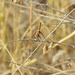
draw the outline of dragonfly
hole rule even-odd
[[[41,34],[44,38],[45,40],[45,38],[42,32],[41,31],[41,21],[38,27],[38,29],[34,34],[35,38],[37,39],[41,38],[40,35]]]

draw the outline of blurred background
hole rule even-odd
[[[34,51],[41,42],[40,41],[41,41],[47,37],[57,26],[63,19],[67,14],[75,8],[75,0],[0,0],[0,75],[12,75],[13,71],[14,72],[16,73],[13,75],[74,75],[75,73],[75,50],[74,52],[75,48],[75,11],[72,12],[62,23],[56,30],[56,31],[47,38],[46,41],[51,41],[50,43],[48,42],[43,42],[33,55],[27,60],[20,69],[16,72],[15,71],[19,66],[19,64],[22,64],[26,58],[28,58],[30,54]],[[19,39],[29,39],[29,40],[16,41],[15,43],[14,40],[18,40]],[[52,43],[55,42],[70,44],[68,45]],[[38,42],[30,40],[31,39],[35,39],[39,40]],[[74,47],[72,46],[70,45],[74,45]],[[9,42],[12,41],[14,41],[13,42]],[[25,65],[25,69],[24,67]],[[4,59],[6,60],[3,60]],[[7,60],[9,61],[6,61]],[[11,63],[12,62],[14,63]]]

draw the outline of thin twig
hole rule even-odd
[[[70,64],[69,61],[66,61],[59,63],[54,66],[55,67],[59,66],[63,64]]]
[[[58,17],[60,16],[56,17],[48,16],[42,14],[38,14],[37,12],[37,14],[33,14],[34,17],[35,15],[38,16],[43,17],[49,19],[57,20],[61,21],[63,19]],[[70,21],[69,20],[68,18],[68,20],[64,20],[64,22],[71,22],[75,22],[74,20]],[[21,12],[23,13],[27,12],[25,11]],[[33,7],[33,9],[34,9],[34,8]],[[46,12],[46,14],[47,14],[47,13]],[[70,18],[70,20],[71,20],[71,19]]]
[[[51,70],[52,68],[54,72],[55,70],[56,74],[57,72],[61,72],[62,70],[57,69],[53,66],[48,65],[44,63],[42,63],[43,65],[50,68]],[[64,73],[64,75],[68,75],[68,73]]]
[[[31,3],[30,12],[30,38],[32,38],[32,21],[33,9],[33,5]]]
[[[75,31],[73,31],[73,32],[64,38],[59,41],[59,43],[60,43],[66,40],[75,35]],[[54,48],[59,45],[57,44],[56,44],[51,48]]]
[[[53,66],[51,66],[45,63],[43,63],[41,64],[49,68],[54,70],[55,72],[59,72],[63,70],[58,69]]]
[[[32,26],[33,16],[32,18],[33,12],[33,4],[30,4],[31,8],[30,6],[30,27],[29,25],[30,29],[30,38],[32,38]],[[30,46],[32,50],[32,42],[31,40],[29,43],[31,46]],[[31,1],[32,1],[33,0],[31,0]]]
[[[52,74],[53,75],[62,75],[62,73],[69,73],[69,74],[66,75],[70,75],[70,72],[73,73],[71,72],[75,72],[75,70],[73,69],[69,70],[66,70],[62,71]],[[72,73],[71,75],[73,75]],[[63,74],[63,75],[64,75],[65,74]]]
[[[30,1],[24,0],[22,0],[22,1],[34,4],[44,6],[52,9],[56,11],[65,15],[67,15],[67,14],[61,11],[50,6],[46,4],[39,3]],[[75,19],[73,16],[69,15],[71,17]]]
[[[40,9],[33,8],[33,10],[41,12],[55,16],[57,16],[63,18],[63,16],[57,15],[50,12],[40,10]],[[18,4],[13,2],[5,1],[5,3],[14,4],[12,5],[21,6],[19,7],[30,9],[30,7]],[[50,17],[52,19],[62,20],[63,19],[58,18]],[[67,19],[73,21],[75,21],[73,19],[69,18]],[[37,14],[40,16],[46,17],[43,15]],[[48,16],[45,18],[49,18]],[[1,0],[0,0],[0,1],[4,2]],[[67,21],[68,20],[64,21],[67,22]],[[23,12],[25,11],[20,11]],[[26,10],[25,12],[27,12]],[[65,14],[66,14],[66,13],[65,12]],[[71,16],[71,15],[70,14],[70,16]]]
[[[11,4],[25,8],[30,9],[30,7],[18,4],[13,2],[5,1],[5,3],[7,3]],[[47,8],[47,6],[52,9],[61,13],[65,15],[67,15],[67,14],[59,10],[47,5],[48,4],[42,4],[42,6],[46,6]],[[44,13],[53,15],[61,17],[63,16],[56,15],[52,13],[46,12],[48,11],[44,11],[34,8],[32,9],[38,11],[39,11]],[[36,2],[24,1],[26,2],[33,3],[34,4],[38,4]],[[73,16],[69,15],[70,17],[75,18]],[[41,3],[38,3],[39,6]],[[0,0],[0,1],[4,2],[1,0]],[[72,18],[71,20],[73,20]],[[22,0],[22,1],[23,1],[24,0]],[[70,18],[69,17],[69,19],[70,19]]]
[[[68,57],[70,58],[58,59],[59,60],[75,60],[75,58],[73,57]]]
[[[22,67],[34,70],[43,71],[43,72],[54,73],[47,70],[39,69],[35,67],[26,66],[22,65]],[[20,65],[22,64],[15,63],[5,59],[2,59],[2,60],[13,64]]]
[[[39,16],[50,19],[62,21],[64,19],[54,17],[42,15],[43,14],[35,14],[35,15]],[[71,21],[65,20],[63,21],[65,22],[69,22]],[[33,14],[33,16],[34,16],[34,15]]]
[[[43,43],[41,42],[35,49],[29,56],[27,59],[25,59],[23,63],[11,74],[13,75],[17,72],[15,71],[19,71],[17,70],[20,69],[23,64],[27,61],[28,61],[28,60],[37,50],[41,45]],[[62,23],[64,21],[75,9],[74,9],[68,13],[63,19],[52,32],[42,41],[44,41],[52,34],[56,31],[56,30]]]
[[[20,39],[16,40],[9,41],[12,42],[22,41],[26,41],[30,40],[36,42],[46,42],[51,43],[52,42],[58,44],[65,45],[75,48],[75,46],[74,45],[62,43],[53,41],[45,41],[34,39]]]

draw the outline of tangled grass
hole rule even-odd
[[[47,0],[34,0],[36,1],[30,0],[32,1],[24,0],[0,0],[0,64],[0,75],[74,75],[75,73],[75,50],[75,13],[75,4],[73,4],[69,3],[69,0]]]

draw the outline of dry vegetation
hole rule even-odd
[[[75,36],[75,10],[70,14],[67,17],[58,28],[57,27],[59,24],[68,13],[74,8],[75,8],[75,4],[73,0],[72,3],[68,0],[32,0],[34,3],[26,2],[27,0],[0,0],[0,75],[75,75]],[[36,4],[39,3],[43,4],[44,5]],[[45,6],[48,4],[48,6],[52,6],[50,7]],[[22,40],[17,40],[19,39],[24,39]],[[56,29],[54,32],[55,27]],[[60,12],[61,10],[63,12]],[[59,43],[61,44],[56,44]],[[29,2],[30,0],[28,0]],[[58,10],[56,10],[57,8]],[[59,9],[60,11],[58,11]],[[41,27],[40,25],[41,23]],[[3,2],[4,1],[6,2]],[[15,40],[17,41],[14,41]]]

